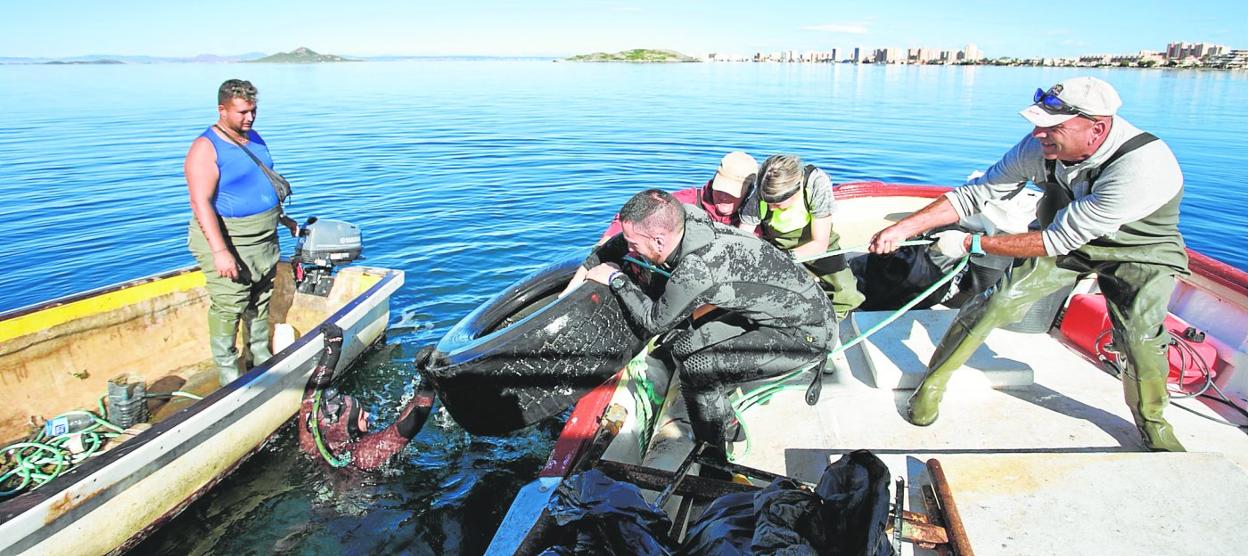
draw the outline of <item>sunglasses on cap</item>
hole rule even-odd
[[[1042,107],[1050,112],[1091,117],[1091,116],[1064,101],[1058,97],[1058,93],[1051,89],[1047,91],[1041,88],[1037,88],[1033,96],[1033,103]]]

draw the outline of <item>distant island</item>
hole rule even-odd
[[[44,62],[45,65],[81,65],[104,64],[106,65],[111,64],[124,64],[123,61],[110,59],[101,59],[99,60],[77,60],[63,61],[59,60]]]
[[[298,64],[317,63],[344,62],[358,61],[331,54],[321,54],[304,47],[300,47],[290,52],[279,53],[252,60],[247,61],[247,63],[294,63]]]
[[[639,62],[646,63],[669,62],[700,62],[700,59],[670,50],[654,49],[633,49],[614,53],[607,53],[599,52],[573,56],[564,60],[576,62]]]

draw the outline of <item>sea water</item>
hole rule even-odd
[[[366,265],[404,269],[408,282],[394,295],[387,342],[356,365],[344,385],[387,424],[411,384],[413,356],[486,298],[544,264],[584,255],[623,201],[642,187],[675,189],[704,184],[725,152],[741,149],[761,159],[772,153],[794,153],[828,171],[836,182],[871,180],[912,184],[957,184],[972,171],[986,168],[1032,128],[1016,112],[1030,102],[1034,91],[1070,76],[1090,74],[1114,83],[1125,102],[1120,115],[1166,141],[1178,156],[1187,181],[1180,226],[1191,248],[1248,270],[1248,138],[1248,72],[1046,68],[863,66],[843,64],[579,64],[544,61],[406,61],[295,66],[258,64],[0,65],[0,312],[193,263],[184,245],[189,209],[181,165],[190,142],[216,119],[216,88],[225,78],[249,78],[261,91],[256,130],[266,138],[278,168],[296,187],[290,214],[347,220],[364,229]],[[373,475],[332,470],[300,453],[290,426],[236,472],[141,546],[140,553],[367,553],[474,554],[483,551],[513,496],[542,466],[560,424],[556,420],[504,437],[471,437],[445,418],[433,420],[389,468]]]

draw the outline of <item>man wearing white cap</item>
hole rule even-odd
[[[1177,225],[1184,181],[1177,161],[1166,144],[1115,115],[1123,102],[1110,84],[1094,77],[1076,77],[1036,91],[1031,104],[1019,113],[1036,127],[984,174],[872,237],[871,252],[891,253],[900,241],[979,212],[988,200],[1008,198],[1031,181],[1046,191],[1037,208],[1039,231],[984,237],[955,230],[939,233],[936,248],[951,257],[986,253],[1026,259],[1006,274],[997,285],[964,305],[932,356],[925,379],[909,400],[908,419],[921,427],[935,422],[946,384],[994,328],[1020,320],[1033,302],[1091,272],[1096,274],[1112,320],[1114,346],[1126,356],[1122,377],[1124,396],[1147,448],[1156,451],[1184,451],[1165,417],[1168,333],[1163,325],[1176,275],[1188,273],[1186,249]]]

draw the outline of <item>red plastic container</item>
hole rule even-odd
[[[1105,349],[1105,345],[1112,341],[1111,324],[1104,297],[1099,294],[1079,294],[1072,297],[1060,326],[1061,332],[1069,341],[1092,357],[1102,356],[1116,362],[1117,356]],[[1170,369],[1168,381],[1172,383],[1180,383],[1185,386],[1204,379],[1199,363],[1182,346],[1170,345],[1168,352]],[[1194,342],[1182,337],[1189,325],[1173,315],[1167,314],[1164,327],[1179,337],[1179,341],[1192,349],[1208,368],[1211,376],[1215,375],[1218,355],[1216,349],[1209,342]]]

